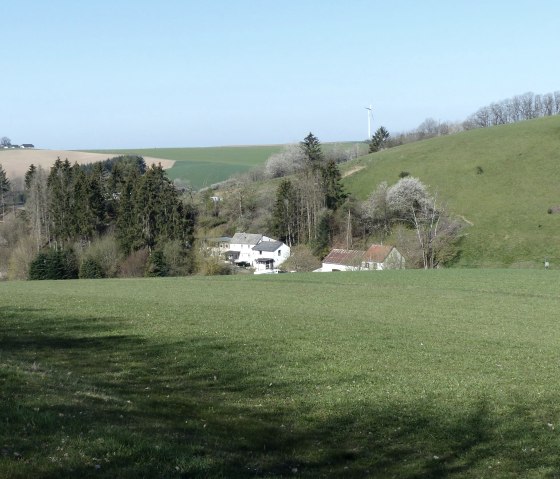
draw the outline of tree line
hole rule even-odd
[[[560,115],[560,90],[552,93],[536,94],[529,92],[489,104],[480,108],[463,121],[454,122],[448,121],[439,121],[429,117],[423,121],[413,130],[393,134],[380,142],[380,133],[386,128],[380,127],[368,141],[371,153],[384,148],[389,148],[425,139],[452,134],[477,128],[483,128],[505,124],[509,124],[541,117]]]
[[[482,128],[504,124],[508,124],[540,117],[551,116],[560,114],[560,91],[541,95],[530,92],[497,102],[494,102],[489,105],[482,107],[467,118],[463,125],[464,129]]]
[[[182,201],[177,190],[168,178],[160,165],[147,168],[142,157],[123,156],[90,165],[71,164],[58,158],[49,171],[31,164],[25,176],[25,209],[11,221],[23,223],[25,232],[13,249],[12,268],[25,262],[25,256],[33,258],[26,268],[16,268],[19,278],[27,273],[33,279],[113,276],[117,274],[117,262],[121,262],[125,270],[136,263],[136,269],[143,268],[145,274],[166,274],[173,270],[178,273],[189,272],[189,256],[192,245],[197,211],[190,205]]]

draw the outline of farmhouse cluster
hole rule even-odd
[[[2,144],[1,143],[0,148],[7,149],[33,149],[35,145],[31,144],[25,143],[26,144],[16,145],[10,143],[8,144]]]
[[[272,273],[278,273],[278,268],[290,255],[290,247],[281,241],[276,240],[262,234],[256,234],[240,232],[231,237],[222,237],[213,242],[217,244],[213,248],[214,252],[220,255],[224,260],[241,267],[249,267],[254,268],[255,274]]]
[[[261,234],[238,232],[232,237],[222,237],[209,240],[211,251],[225,261],[238,267],[253,268],[255,274],[279,273],[279,266],[289,258],[291,251],[290,247],[283,242]],[[351,271],[368,271],[391,269],[405,269],[405,259],[394,246],[373,244],[366,251],[341,249],[334,249],[323,259],[322,267],[314,271],[316,272]]]

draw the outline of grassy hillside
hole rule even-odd
[[[552,261],[552,266],[560,267],[560,214],[547,214],[548,208],[560,205],[560,116],[556,116],[486,129],[481,129],[410,144],[364,157],[348,165],[348,168],[364,167],[360,171],[346,178],[345,187],[363,200],[382,180],[392,184],[396,182],[401,171],[406,171],[429,185],[431,191],[446,201],[450,210],[471,222],[463,245],[464,251],[458,265],[463,266],[486,266],[541,267],[546,256]],[[484,172],[477,174],[477,166]]]
[[[41,282],[0,282],[0,420],[0,476],[4,478],[51,477],[190,477],[333,477],[466,478],[555,477],[560,469],[560,405],[556,388],[560,324],[552,312],[560,309],[558,290],[560,271],[444,270],[262,276]]]

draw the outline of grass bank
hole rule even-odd
[[[474,130],[405,145],[361,158],[348,164],[348,168],[364,167],[344,180],[345,187],[357,197],[364,199],[383,181],[393,184],[397,182],[401,171],[420,178],[451,212],[462,217],[469,225],[462,247],[462,255],[458,262],[458,266],[499,267],[533,267],[542,265],[545,257],[549,258],[555,266],[560,264],[560,199],[558,193],[558,163],[560,159],[560,115],[513,124]],[[551,207],[555,214],[548,214]]]
[[[368,273],[299,274],[262,277],[187,278],[0,283],[0,447],[0,477],[377,477],[554,477],[559,474],[560,416],[557,388],[559,324],[554,313],[560,308],[558,271],[444,270]]]

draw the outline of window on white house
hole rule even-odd
[[[281,251],[279,248],[278,252],[278,256],[281,256]]]

